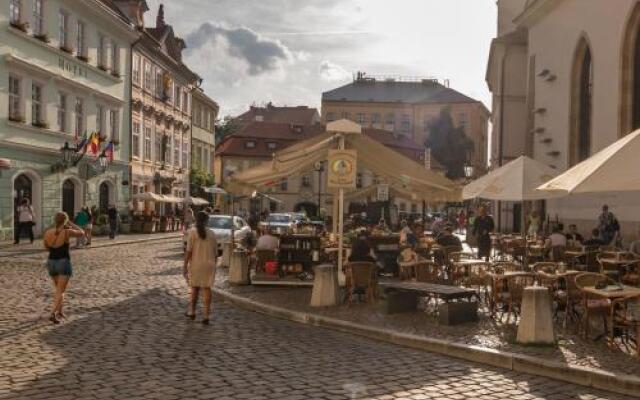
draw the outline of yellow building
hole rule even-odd
[[[368,76],[360,71],[352,83],[323,93],[322,98],[322,122],[325,123],[344,118],[352,120],[363,126],[390,131],[398,135],[407,136],[417,143],[423,144],[428,136],[428,124],[438,116],[443,108],[449,107],[455,125],[464,127],[467,135],[474,143],[474,153],[471,160],[479,170],[485,167],[487,159],[487,139],[489,112],[483,104],[433,79],[383,78]]]

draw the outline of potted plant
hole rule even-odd
[[[78,59],[86,63],[90,62],[89,61],[89,57],[85,55],[79,54],[75,57]]]
[[[121,74],[117,71],[113,71],[112,70],[111,75],[116,78],[120,78],[121,76]]]
[[[49,129],[49,125],[47,122],[41,121],[36,121],[32,123],[32,126],[38,128],[45,129]]]
[[[129,215],[127,214],[122,214],[120,217],[120,222],[119,227],[120,233],[127,234],[131,233],[131,220]]]
[[[64,52],[70,54],[72,54],[74,50],[70,47],[66,45],[62,45],[58,48]]]
[[[29,23],[27,22],[19,21],[15,21],[10,23],[11,26],[21,31],[26,33],[28,29],[29,25]]]
[[[24,117],[20,115],[9,115],[8,119],[10,122],[21,123],[25,123],[26,121]]]
[[[41,41],[45,43],[50,43],[50,39],[47,33],[39,33],[33,35],[34,38]]]
[[[105,72],[108,72],[108,67],[105,65],[100,64],[96,67],[99,69]]]
[[[106,214],[99,214],[95,220],[95,222],[92,229],[92,234],[96,236],[105,235],[108,231],[107,222],[107,218]]]
[[[131,232],[138,233],[142,233],[143,231],[143,226],[144,220],[143,216],[139,215],[134,215],[131,225]]]
[[[144,218],[142,226],[142,233],[149,234],[155,232],[156,224],[154,219],[152,215],[145,215]]]

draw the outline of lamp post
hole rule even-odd
[[[322,184],[322,172],[324,171],[324,167],[323,162],[319,161],[315,163],[314,167],[315,167],[314,171],[318,172],[318,194],[317,215],[318,219],[321,219],[321,198],[322,190],[321,192],[322,187],[321,182]]]
[[[464,172],[465,178],[469,181],[473,178],[475,170],[474,166],[470,163],[465,163],[464,168]]]

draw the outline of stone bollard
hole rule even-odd
[[[314,282],[310,305],[313,307],[319,307],[334,306],[338,304],[340,296],[337,274],[337,267],[330,264],[323,264],[315,267],[314,272]]]
[[[547,288],[539,286],[532,286],[524,289],[521,310],[521,317],[517,334],[517,342],[523,344],[544,344],[551,345],[556,343],[556,339],[554,331],[551,298],[550,293]]]
[[[232,244],[229,242],[222,244],[222,259],[221,266],[228,267],[230,267],[231,263]]]
[[[242,250],[235,250],[231,256],[229,272],[229,283],[236,285],[245,285],[249,284],[249,260],[246,251]]]

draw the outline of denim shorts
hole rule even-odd
[[[46,263],[47,268],[48,272],[51,277],[60,276],[64,276],[71,277],[73,273],[71,264],[70,259],[66,258],[61,259],[48,259]]]

